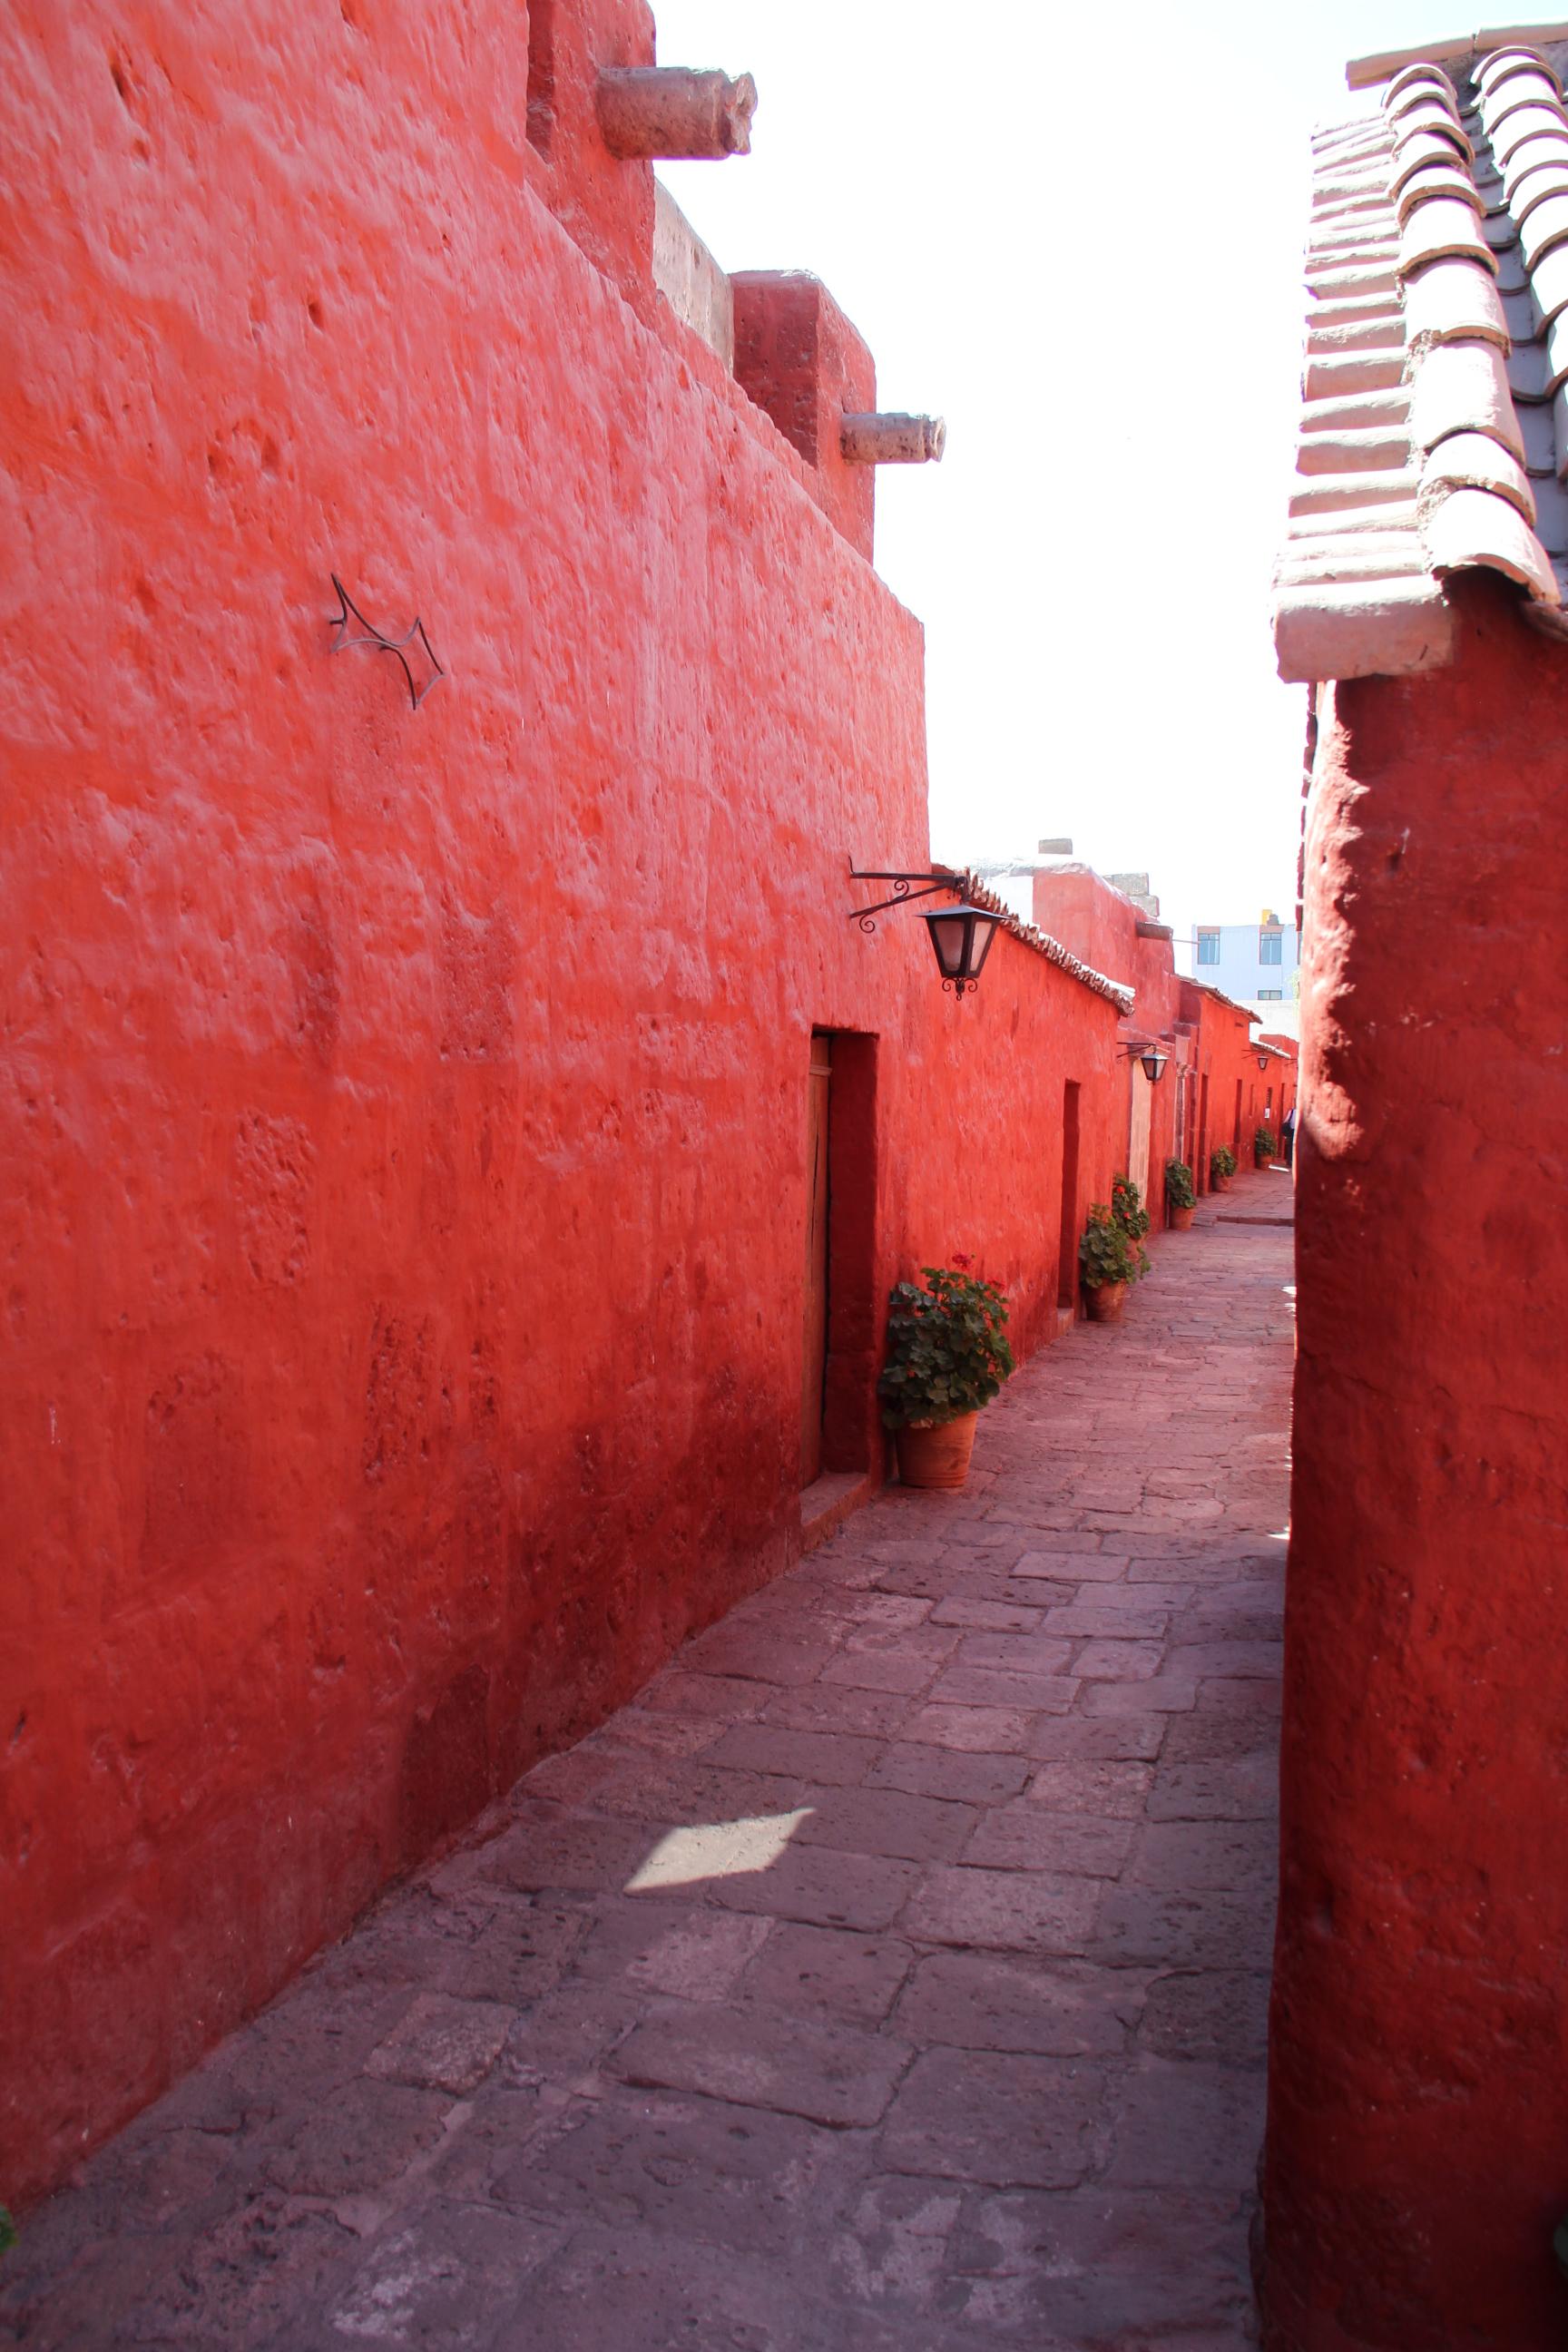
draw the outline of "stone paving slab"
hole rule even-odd
[[[1163,1237],[1120,1327],[1081,1326],[1034,1360],[984,1419],[969,1486],[954,1496],[889,1489],[803,1564],[708,1631],[599,1733],[540,1767],[458,1846],[384,1900],[291,1990],[31,2214],[0,2278],[0,2344],[46,2352],[333,2352],[365,2344],[428,2352],[1237,2352],[1253,2341],[1245,2250],[1260,2127],[1275,1862],[1276,1753],[1290,1348],[1290,1239],[1283,1177],[1240,1177],[1224,1223],[1205,1206],[1189,1235]]]

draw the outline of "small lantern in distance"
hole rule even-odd
[[[1268,1066],[1268,1055],[1264,1053],[1258,1053],[1257,1056],[1258,1064],[1260,1072],[1265,1072]]]
[[[1139,1056],[1145,1075],[1151,1084],[1158,1082],[1170,1058],[1155,1045],[1144,1050]]]
[[[924,915],[945,990],[952,990],[958,997],[975,988],[995,933],[1006,918],[966,902]]]

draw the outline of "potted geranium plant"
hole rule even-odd
[[[1128,1287],[1147,1269],[1147,1257],[1140,1246],[1117,1220],[1110,1204],[1095,1203],[1090,1206],[1079,1253],[1081,1277],[1089,1318],[1110,1322],[1120,1318]]]
[[[1111,1208],[1112,1219],[1134,1245],[1141,1245],[1151,1227],[1152,1218],[1142,1202],[1140,1188],[1124,1174],[1113,1177]],[[1146,1271],[1148,1263],[1140,1251],[1142,1270]]]
[[[1255,1168],[1262,1169],[1269,1165],[1278,1153],[1278,1139],[1269,1124],[1262,1123],[1256,1130],[1254,1140]]]
[[[1224,1192],[1228,1190],[1237,1164],[1234,1152],[1227,1147],[1220,1145],[1211,1152],[1210,1166],[1210,1179],[1212,1190]]]
[[[1185,1231],[1192,1225],[1195,1210],[1196,1197],[1191,1168],[1180,1160],[1167,1160],[1164,1172],[1164,1189],[1170,1224],[1175,1231]]]
[[[962,1487],[967,1475],[978,1413],[1016,1367],[1004,1328],[1009,1317],[1002,1289],[973,1274],[970,1257],[955,1252],[952,1267],[922,1267],[923,1283],[900,1282],[890,1292],[887,1357],[879,1382],[884,1423],[894,1432],[900,1479],[907,1486],[943,1489]]]

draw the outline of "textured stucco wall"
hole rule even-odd
[[[1568,2296],[1554,2272],[1549,2234],[1568,2202],[1568,2108],[1562,2095],[1568,2023],[1568,1727],[1561,1662],[1568,1643],[1568,1103],[1563,1025],[1568,882],[1568,654],[1527,629],[1502,585],[1480,578],[1457,587],[1459,649],[1453,667],[1416,678],[1342,685],[1322,727],[1309,821],[1302,1112],[1298,1139],[1300,1338],[1286,1652],[1282,1892],[1272,2031],[1266,2197],[1267,2304],[1279,2352],[1426,2352],[1435,2346],[1544,2352],[1562,2344]]]
[[[34,2191],[267,1996],[395,1872],[635,1689],[674,1644],[794,1556],[797,1507],[806,1068],[814,1024],[876,1036],[875,1150],[865,1159],[874,1284],[963,1247],[1012,1287],[1026,1347],[1055,1329],[1062,1086],[1084,1085],[1083,1193],[1103,1197],[1126,1117],[1113,1006],[1005,937],[973,1003],[942,996],[917,915],[858,932],[847,866],[927,864],[921,634],[831,518],[837,496],[651,289],[652,174],[595,144],[591,68],[652,55],[644,9],[554,0],[545,74],[512,0],[406,10],[260,5],[224,37],[181,7],[83,4],[13,9],[0,32],[7,177],[4,325],[3,994],[5,1588],[0,2195]],[[385,656],[327,651],[334,569],[374,619],[402,628],[419,612],[449,675],[416,713]],[[868,1366],[838,1448],[880,1464]],[[817,347],[858,368],[852,331],[811,295]]]

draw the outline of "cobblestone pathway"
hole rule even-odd
[[[1267,1219],[1288,1213],[1285,1177],[1247,1177],[1187,1236],[1164,1238],[1121,1328],[1081,1328],[1039,1356],[984,1419],[970,1489],[954,1497],[890,1491],[801,1567],[708,1633],[598,1735],[530,1775],[465,1850],[397,1891],[286,1996],[87,2167],[79,2185],[28,2219],[0,2295],[0,2341],[62,2352],[124,2347],[325,2352],[364,2343],[444,2352],[981,2352],[984,2349],[1230,2352],[1250,2341],[1244,2240],[1261,2119],[1289,1353],[1289,1233]]]

